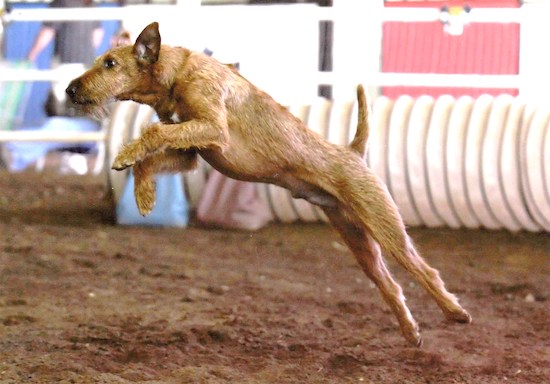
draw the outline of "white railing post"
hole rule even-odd
[[[352,99],[357,80],[361,78],[360,74],[371,73],[377,73],[380,69],[380,61],[382,37],[382,13],[385,3],[381,0],[334,0],[333,7],[334,32],[333,47],[334,60],[333,65],[333,95],[335,99]]]
[[[548,17],[550,14],[550,4],[546,3],[526,3],[521,6],[522,18],[525,22],[521,24],[520,42],[519,73],[521,77],[521,83],[519,91],[519,95],[529,100],[545,100],[547,91],[550,86],[550,78],[548,75],[548,68],[550,68],[550,56],[546,53],[547,40],[550,33],[550,25]]]

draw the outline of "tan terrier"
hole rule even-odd
[[[237,73],[234,69],[208,56],[182,48],[162,45],[157,23],[152,23],[143,30],[133,46],[115,47],[97,59],[93,67],[70,84],[66,91],[74,102],[91,111],[113,100],[131,100],[153,106],[161,121],[144,128],[141,136],[121,149],[112,166],[117,171],[133,166],[135,175],[135,195],[140,211],[144,214],[151,212],[155,199],[154,173],[165,171],[184,171],[196,168],[198,154],[220,172],[235,179],[273,184],[286,188],[297,198],[303,198],[321,208],[352,251],[367,276],[375,283],[398,320],[403,336],[413,345],[420,346],[422,341],[417,325],[405,303],[401,287],[392,279],[381,254],[392,255],[429,292],[448,319],[463,323],[471,322],[471,316],[460,306],[456,297],[446,290],[437,270],[430,267],[418,254],[409,237],[397,208],[383,183],[366,165],[363,157],[368,133],[368,113],[363,87],[358,87],[359,116],[358,133],[348,148],[331,144],[310,130],[286,109]]]

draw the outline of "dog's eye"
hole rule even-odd
[[[116,61],[111,58],[106,58],[103,63],[103,66],[108,69],[111,68],[112,68],[116,65]]]

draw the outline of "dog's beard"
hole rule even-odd
[[[82,106],[82,109],[85,114],[88,115],[93,118],[100,121],[104,119],[109,115],[111,110],[108,106],[110,106],[108,104],[104,104],[94,105],[88,104]]]
[[[84,102],[74,102],[73,107],[82,115],[86,115],[100,121],[108,117],[112,109],[110,106],[115,99],[110,100],[87,100]]]

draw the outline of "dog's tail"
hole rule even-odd
[[[369,112],[365,90],[363,85],[359,84],[357,88],[358,112],[358,120],[356,133],[354,138],[350,144],[349,143],[349,148],[353,151],[357,153],[362,157],[365,157],[368,145],[369,131]]]

